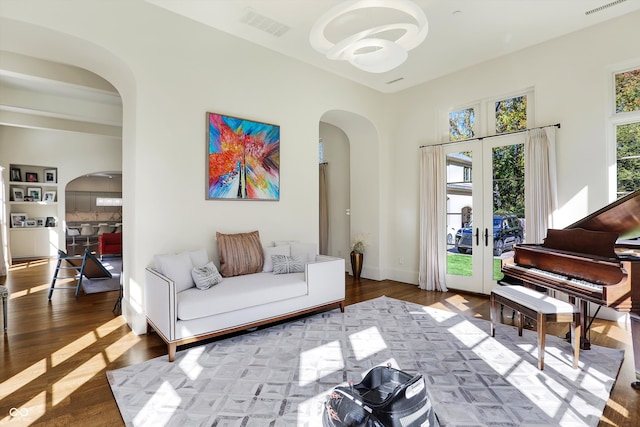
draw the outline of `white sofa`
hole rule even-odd
[[[205,290],[186,284],[185,268],[160,268],[156,258],[156,268],[147,267],[145,274],[145,296],[148,331],[155,330],[167,344],[169,361],[174,361],[177,346],[258,326],[310,312],[337,307],[344,311],[345,287],[345,266],[344,259],[318,255],[309,255],[301,273],[278,274],[263,272],[226,277],[219,283]],[[206,263],[206,251],[189,252],[192,262],[185,253],[177,255],[183,263],[196,266]]]

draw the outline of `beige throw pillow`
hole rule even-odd
[[[228,234],[216,233],[220,263],[220,272],[223,277],[228,277],[261,272],[263,267],[264,257],[263,251],[258,230],[248,233]]]

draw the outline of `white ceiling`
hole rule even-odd
[[[413,0],[424,11],[428,20],[429,30],[426,40],[418,47],[410,51],[408,60],[399,67],[386,73],[374,74],[361,71],[344,61],[329,60],[312,48],[309,42],[309,31],[318,17],[344,0],[146,0],[150,3],[207,25],[385,93],[396,92],[491,59],[514,52],[640,9],[640,0]],[[342,37],[356,33],[385,18],[370,11],[366,13],[343,15],[336,23],[335,33],[341,33]],[[272,22],[274,26],[283,25],[289,28],[281,35],[277,36],[246,23],[248,16]],[[586,12],[609,4],[612,6],[587,14]],[[397,22],[398,16],[390,15],[387,9],[385,17],[391,16]]]

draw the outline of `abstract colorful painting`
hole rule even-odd
[[[279,200],[280,188],[280,179],[279,168],[280,126],[263,123],[207,112],[208,130],[207,153],[208,157],[207,178],[207,199]]]

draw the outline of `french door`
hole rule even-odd
[[[524,241],[524,134],[519,133],[447,144],[444,148],[446,159],[447,178],[446,187],[447,266],[446,279],[447,287],[470,292],[488,294],[502,276],[500,269],[502,259],[511,257],[514,245]]]

